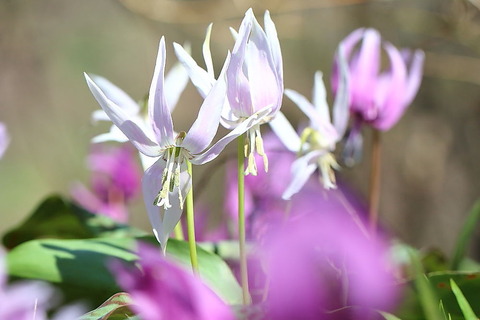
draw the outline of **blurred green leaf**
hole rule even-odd
[[[89,301],[94,305],[98,305],[120,290],[107,267],[108,261],[117,258],[126,262],[133,262],[138,258],[134,252],[137,238],[96,238],[92,239],[66,240],[52,239],[33,240],[26,242],[16,247],[7,254],[7,264],[10,275],[18,278],[37,279],[48,281],[57,284],[63,292],[67,301],[82,299]],[[219,257],[200,248],[197,248],[200,268],[200,275],[204,282],[226,302],[230,304],[241,304],[241,289],[227,264]],[[167,248],[167,254],[191,271],[189,255],[188,243],[171,239]],[[156,243],[155,237],[145,237],[138,240]]]
[[[394,315],[386,312],[380,311],[378,312],[383,316],[385,320],[401,320],[401,319]]]
[[[81,208],[57,195],[54,195],[49,197],[39,205],[27,219],[17,227],[7,232],[3,239],[4,246],[10,249],[15,247],[22,243],[30,240],[50,238],[59,239],[83,239],[97,237],[129,237],[145,235],[145,232],[117,222],[106,216],[91,213]]]
[[[116,294],[111,297],[100,306],[94,310],[82,316],[77,320],[120,320],[129,319],[131,320],[138,319],[130,309],[131,302],[130,296],[126,293],[121,292]]]
[[[464,258],[470,241],[480,218],[480,200],[478,200],[473,207],[469,213],[465,222],[462,228],[455,247],[451,265],[451,270],[458,270],[459,266],[461,262]]]
[[[460,308],[466,320],[476,320],[478,319],[474,312],[473,311],[469,303],[458,286],[453,279],[450,279],[450,284],[453,292],[456,298]]]

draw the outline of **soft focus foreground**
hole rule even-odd
[[[204,2],[114,2],[54,5],[5,2],[1,4],[3,38],[0,129],[0,175],[3,245],[7,252],[0,257],[0,315],[5,318],[38,319],[475,319],[480,312],[480,290],[478,258],[471,245],[480,212],[478,204],[465,216],[477,195],[476,138],[479,134],[476,110],[479,80],[475,74],[478,52],[476,19],[479,9],[472,1],[436,2],[325,1],[307,2],[266,1],[259,7],[242,1]],[[89,175],[89,186],[79,183]],[[87,84],[80,82],[84,70]]]

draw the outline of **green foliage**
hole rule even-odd
[[[453,279],[450,279],[450,285],[464,316],[466,320],[476,320],[478,319],[472,309],[469,303],[458,286]]]
[[[3,243],[5,247],[11,249],[26,241],[37,239],[53,238],[58,239],[82,239],[98,237],[128,237],[145,235],[145,232],[139,230],[123,224],[118,223],[106,216],[91,213],[56,195],[49,197],[39,205],[29,217],[24,222],[14,229],[7,232],[3,238]]]
[[[111,297],[100,306],[94,310],[82,316],[79,320],[122,320],[126,319],[135,320],[139,320],[133,313],[129,308],[132,303],[130,297],[127,293],[122,293],[115,294]]]
[[[458,270],[460,264],[464,258],[470,241],[480,218],[480,199],[474,205],[467,217],[457,241],[451,263],[451,270]]]

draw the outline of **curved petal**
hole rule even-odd
[[[142,180],[142,184],[145,204],[155,237],[165,251],[165,249],[169,236],[180,219],[182,212],[179,196],[178,188],[175,188],[173,192],[170,193],[170,202],[171,206],[168,210],[164,210],[163,207],[154,206],[154,200],[162,186],[161,184],[162,180],[162,174],[165,167],[166,163],[163,159],[159,159],[146,171]],[[181,179],[180,188],[182,193],[183,199],[191,187],[191,180],[186,170],[186,164],[183,164],[181,170]]]
[[[160,41],[158,53],[152,81],[149,92],[148,109],[152,127],[155,133],[158,144],[162,147],[174,144],[174,137],[173,124],[170,110],[166,103],[164,82],[165,62],[166,58],[165,41],[163,36]]]
[[[314,76],[314,82],[313,95],[312,93],[313,99],[313,105],[315,109],[322,119],[326,121],[331,122],[329,107],[327,101],[327,95],[325,87],[323,80],[323,74],[321,71],[317,71]]]
[[[185,50],[180,44],[174,43],[174,47],[177,58],[182,64],[186,70],[193,84],[197,89],[201,96],[205,98],[213,86],[215,79],[206,71],[200,67],[198,65],[195,61]]]
[[[226,145],[239,136],[247,131],[254,126],[263,122],[270,116],[272,108],[268,107],[251,116],[238,125],[235,129],[231,131],[225,136],[217,142],[211,147],[201,154],[195,155],[191,162],[196,165],[204,164],[216,158],[226,146]]]
[[[348,67],[348,63],[346,59],[345,50],[342,44],[340,44],[336,55],[337,57],[336,59],[338,64],[339,70],[339,80],[338,87],[333,107],[333,123],[338,135],[339,141],[343,137],[346,131],[349,119],[350,111],[349,113],[350,99],[350,83]]]
[[[379,107],[381,107],[378,119],[374,121],[373,125],[380,130],[388,130],[396,123],[409,105],[404,104],[404,98],[406,86],[406,77],[407,77],[405,64],[399,51],[394,46],[386,42],[385,47],[390,60],[390,71],[387,77],[388,84],[384,87],[385,93],[385,100],[382,102],[378,102]]]
[[[325,154],[325,151],[315,150],[297,159],[293,162],[291,167],[292,179],[290,183],[287,188],[282,195],[283,200],[289,200],[294,194],[298,193],[305,184],[309,178],[317,168],[319,166],[314,162],[313,164],[311,161],[316,158],[320,157],[321,155]]]
[[[267,38],[269,42],[272,55],[276,69],[277,73],[280,77],[281,82],[283,85],[283,66],[281,50],[279,41],[275,25],[272,20],[270,16],[270,12],[268,10],[265,12],[264,19],[265,31]]]
[[[117,142],[121,142],[121,143],[129,141],[127,137],[125,135],[117,126],[113,125],[110,130],[109,132],[95,136],[91,141],[93,143],[101,143],[111,141]]]
[[[93,81],[85,72],[87,84],[95,98],[102,108],[107,114],[115,125],[124,133],[138,150],[148,156],[157,156],[161,154],[161,149],[157,143],[151,140],[138,124],[131,120],[130,116],[125,113],[124,110],[108,99],[98,86]]]
[[[205,99],[201,107],[197,118],[188,132],[182,144],[182,146],[194,154],[201,152],[210,145],[218,129],[222,110],[226,96],[226,84],[225,75],[230,59],[230,55],[228,55],[221,73],[215,84]]]
[[[94,74],[90,74],[91,78],[107,97],[107,98],[120,107],[128,114],[137,114],[140,112],[140,108],[138,104],[127,94],[121,89],[115,85],[105,78]]]
[[[424,60],[425,56],[424,52],[420,50],[416,50],[413,54],[413,56],[410,69],[409,68],[409,73],[407,81],[407,86],[404,100],[404,104],[409,105],[412,101],[417,93],[422,79],[423,67]]]
[[[2,123],[0,121],[0,158],[2,157],[8,147],[8,146],[10,142],[10,137],[7,130],[6,126]]]
[[[277,136],[288,150],[295,153],[298,152],[301,146],[301,141],[299,136],[285,116],[280,110],[275,116],[269,123],[270,127]]]
[[[314,107],[304,96],[299,93],[295,91],[290,89],[285,89],[285,95],[295,103],[299,108],[309,119],[312,127],[316,129],[326,122],[326,120],[322,119],[320,115]]]
[[[215,77],[211,53],[210,48],[210,43],[211,33],[213,25],[213,23],[209,23],[211,24],[207,27],[207,30],[205,40],[202,46],[202,51],[206,67],[206,69],[210,77],[213,78]]]
[[[110,121],[110,119],[107,114],[102,110],[104,109],[99,109],[101,110],[97,110],[93,111],[91,117],[93,122],[102,121]]]
[[[185,88],[188,83],[189,78],[188,74],[183,66],[179,63],[175,63],[173,67],[170,69],[165,78],[165,97],[167,105],[172,113],[178,103],[179,99]]]

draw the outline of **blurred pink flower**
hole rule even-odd
[[[184,270],[161,255],[161,251],[146,245],[139,245],[138,251],[140,268],[128,268],[118,263],[112,264],[112,269],[120,286],[130,294],[134,304],[132,308],[144,320],[165,320],[169,319],[184,320],[233,320],[234,316],[231,310],[220,298],[189,271]]]
[[[126,145],[119,147],[107,147],[106,145],[98,144],[93,146],[90,154],[88,157],[88,166],[91,171],[91,190],[80,184],[74,185],[71,191],[73,199],[79,204],[88,210],[92,212],[105,215],[120,222],[128,222],[128,213],[127,204],[140,193],[141,176],[141,172],[136,161],[136,156],[134,151],[130,146]]]
[[[313,214],[297,215],[274,226],[265,238],[265,242],[258,249],[258,254],[264,265],[267,280],[266,319],[285,320],[294,319],[311,320],[322,319],[375,319],[378,314],[374,309],[387,310],[396,304],[398,294],[387,258],[387,246],[379,237],[370,240],[365,235],[344,211],[332,211]],[[344,307],[352,307],[340,311],[332,312]]]
[[[365,123],[378,130],[386,131],[396,124],[415,97],[421,83],[424,54],[421,50],[410,51],[406,49],[401,51],[388,42],[383,42],[378,31],[374,29],[365,29],[361,28],[354,31],[339,44],[344,47],[349,64],[350,94],[350,109],[354,123],[345,148],[349,154],[359,154],[362,142],[360,134],[360,126]],[[332,80],[332,88],[336,91],[338,87],[338,63],[335,64]],[[386,70],[381,70],[382,47],[386,53],[389,63]]]
[[[2,158],[10,142],[10,138],[6,127],[3,123],[0,122],[0,158]]]

